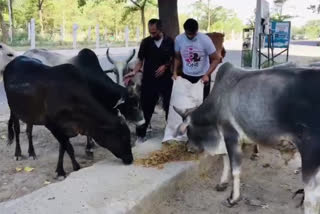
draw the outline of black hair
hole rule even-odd
[[[152,25],[156,24],[157,29],[161,31],[162,31],[162,24],[161,20],[153,18],[154,19],[150,19],[148,23],[148,25]]]
[[[185,31],[187,31],[191,33],[196,33],[198,31],[199,25],[198,27],[198,22],[194,19],[190,18],[186,20],[183,26]]]

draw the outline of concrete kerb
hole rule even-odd
[[[115,158],[111,161],[102,161],[97,163],[92,166],[70,174],[64,181],[49,185],[23,197],[6,202],[0,203],[0,213],[9,214],[16,214],[20,213],[27,214],[47,214],[66,213],[71,214],[75,213],[84,214],[118,214],[122,213],[135,214],[152,213],[152,209],[158,204],[174,194],[180,187],[184,185],[191,179],[208,170],[216,161],[212,161],[210,157],[204,157],[199,161],[175,162],[166,164],[163,169],[147,168],[135,165],[125,166]],[[150,152],[159,149],[161,145],[159,138],[155,138],[137,146],[134,150],[135,159],[144,156]]]

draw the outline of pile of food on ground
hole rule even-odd
[[[149,156],[145,158],[136,159],[135,162],[136,165],[141,165],[145,167],[157,167],[158,169],[162,169],[164,164],[169,162],[178,161],[185,161],[198,160],[199,158],[199,154],[191,153],[187,151],[187,145],[182,143],[176,142],[168,144],[163,144],[162,149],[160,150],[155,151],[149,154]]]

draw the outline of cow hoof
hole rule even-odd
[[[135,142],[131,142],[131,148],[135,147],[136,145],[136,143]]]
[[[30,154],[29,156],[29,160],[37,160],[37,156],[34,154]]]
[[[302,196],[300,203],[295,207],[298,208],[299,208],[303,206],[304,202],[305,194],[304,189],[300,189],[295,192],[294,193],[292,197],[293,200],[297,195],[301,194]]]
[[[228,183],[223,183],[221,184],[217,184],[215,189],[217,190],[215,191],[221,192],[226,190],[228,186]]]
[[[229,198],[226,199],[226,200],[222,202],[222,206],[223,205],[229,208],[236,207],[234,206],[238,205],[238,203],[241,199],[240,198],[236,200],[233,200]]]
[[[73,165],[74,172],[75,171],[77,171],[81,168],[79,164],[77,163]]]
[[[22,159],[22,156],[16,156],[15,155],[14,160],[19,161],[23,160]]]
[[[67,177],[65,176],[59,175],[61,176],[57,176],[56,178],[58,181],[62,181]]]
[[[258,160],[259,158],[259,154],[257,153],[253,153],[250,158],[252,161]]]
[[[138,137],[135,143],[135,145],[144,143],[146,141],[146,137]]]
[[[63,171],[59,172],[57,172],[57,174],[56,179],[60,181],[66,178],[66,173]]]
[[[92,160],[93,160],[94,156],[94,153],[89,150],[86,150],[86,154],[89,159]]]

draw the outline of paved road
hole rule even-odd
[[[291,44],[295,45],[310,46],[319,46],[320,42],[319,40],[291,40]]]

